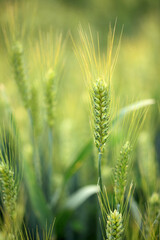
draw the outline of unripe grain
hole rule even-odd
[[[100,152],[103,151],[104,147],[109,135],[109,131],[110,115],[110,92],[109,87],[106,86],[106,84],[103,79],[97,79],[93,86],[92,97],[93,114],[94,118],[94,138],[96,146]]]
[[[107,239],[108,240],[121,240],[122,238],[122,234],[124,230],[123,225],[122,218],[122,214],[120,213],[116,210],[115,209],[113,213],[111,210],[109,216],[108,214],[107,227],[106,231]]]
[[[55,88],[55,73],[51,68],[48,73],[46,77],[45,95],[46,103],[47,120],[49,127],[52,128],[54,123],[55,111],[55,97],[56,93]]]
[[[14,73],[14,77],[20,93],[23,101],[26,108],[28,108],[29,104],[29,93],[27,81],[24,68],[23,57],[23,49],[22,45],[18,42],[16,42],[13,47],[12,50],[12,64]]]
[[[17,194],[17,188],[15,183],[14,174],[12,170],[10,170],[7,164],[1,163],[0,166],[0,180],[2,188],[2,197],[5,210],[7,215],[12,219],[14,218],[16,206]]]
[[[118,160],[117,164],[115,168],[114,177],[114,187],[116,202],[117,204],[121,204],[123,202],[125,190],[126,189],[127,175],[128,165],[130,153],[131,152],[130,143],[127,141],[120,152],[120,156]]]

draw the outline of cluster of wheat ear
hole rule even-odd
[[[110,239],[118,240],[122,239],[124,231],[125,214],[125,210],[124,201],[127,183],[127,176],[130,152],[131,150],[130,143],[127,141],[122,148],[120,152],[120,156],[117,162],[114,172],[114,187],[116,207],[112,212],[110,206],[106,207],[110,203],[105,197],[105,193],[102,179],[101,168],[101,163],[105,148],[106,143],[111,131],[111,123],[112,119],[111,114],[111,102],[112,98],[111,85],[111,77],[113,69],[115,65],[115,60],[117,57],[116,53],[112,62],[112,53],[114,37],[114,31],[110,31],[108,39],[108,43],[107,56],[103,56],[103,62],[102,62],[100,49],[99,46],[99,40],[97,46],[98,52],[96,55],[96,47],[94,46],[92,34],[90,29],[90,38],[88,38],[81,28],[80,31],[80,36],[82,47],[79,48],[81,49],[75,48],[76,53],[79,57],[80,61],[84,74],[85,80],[89,89],[90,100],[91,104],[91,120],[92,124],[93,134],[95,145],[98,151],[98,182],[100,189],[100,193],[99,197],[104,223],[104,232],[106,228],[106,234],[105,238]],[[96,57],[98,54],[99,58]],[[119,47],[118,44],[117,51]]]
[[[128,140],[122,147],[114,171],[114,199],[112,209],[111,209],[103,183],[102,178],[101,167],[102,157],[104,157],[105,148],[111,131],[112,121],[112,102],[111,79],[112,73],[115,66],[118,50],[112,61],[112,54],[114,38],[115,28],[109,32],[108,43],[107,56],[101,56],[101,52],[99,46],[99,39],[96,47],[94,46],[93,37],[89,28],[90,38],[80,27],[80,37],[81,43],[75,49],[76,55],[79,55],[80,63],[82,67],[89,90],[89,94],[91,107],[91,118],[94,142],[98,159],[98,183],[100,191],[99,197],[100,206],[104,223],[104,229],[105,234],[104,238],[107,240],[121,240],[125,237],[126,219],[128,212],[128,206],[131,199],[131,192],[127,193],[127,182],[129,165],[130,159],[131,145]],[[32,128],[31,134],[33,149],[33,158],[36,176],[36,180],[39,184],[38,187],[42,187],[42,163],[40,152],[39,137],[43,129],[47,129],[49,138],[47,151],[49,152],[47,162],[48,173],[47,179],[49,183],[47,187],[48,195],[52,192],[51,185],[53,174],[52,168],[53,152],[53,127],[55,119],[56,91],[56,80],[57,76],[56,67],[58,57],[60,49],[59,43],[57,53],[55,59],[56,64],[46,70],[43,85],[42,95],[40,93],[35,80],[33,84],[28,79],[26,72],[26,66],[24,63],[24,52],[22,44],[17,40],[12,46],[11,62],[14,74],[14,78],[16,83],[25,108],[27,110]],[[3,205],[5,214],[11,230],[8,231],[7,239],[18,239],[14,227],[14,222],[16,218],[16,213],[18,189],[14,171],[11,165],[3,159],[2,152],[0,158],[0,180]],[[152,205],[159,204],[157,194],[152,200]],[[46,117],[41,119],[42,111]],[[159,211],[156,219],[159,220]],[[19,238],[23,239],[23,236],[20,234]],[[40,97],[43,95],[43,101]],[[117,49],[119,49],[119,44]]]

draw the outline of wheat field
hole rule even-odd
[[[0,0],[0,162],[0,240],[57,240],[137,240],[160,240],[160,83],[159,79],[160,69],[159,51],[160,35],[159,26],[160,8],[158,0],[150,2],[146,0],[125,1],[121,2],[97,0],[58,0],[8,1]]]

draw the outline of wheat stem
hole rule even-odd
[[[49,150],[49,154],[48,165],[48,174],[49,180],[48,178],[49,182],[49,196],[51,196],[51,194],[52,188],[51,190],[52,184],[53,168],[53,135],[52,128],[49,127],[48,133],[49,143],[49,147],[48,145]]]
[[[99,179],[99,183],[101,194],[103,194],[103,188],[102,179],[101,170],[101,166],[102,154],[101,150],[99,150],[98,157],[98,171]]]
[[[33,123],[33,119],[32,114],[30,109],[28,109],[28,114],[30,122],[31,128],[31,133],[30,135],[33,146],[34,151],[33,156],[33,162],[35,170],[37,180],[38,180],[40,186],[42,183],[41,168],[39,153],[39,151],[37,143],[37,139],[35,137]]]

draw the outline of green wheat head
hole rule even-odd
[[[55,72],[51,69],[50,69],[47,74],[46,78],[45,93],[46,106],[47,120],[48,125],[51,129],[53,127],[55,114],[55,97],[56,93],[55,88]]]
[[[122,238],[123,231],[124,231],[122,218],[122,214],[120,213],[116,210],[115,209],[113,213],[111,210],[109,216],[108,214],[107,227],[106,231],[107,239],[108,240],[121,240]]]
[[[100,152],[102,152],[104,148],[104,146],[108,138],[109,134],[110,113],[110,90],[102,78],[100,78],[94,83],[93,87],[92,96],[92,104],[94,123],[94,138],[96,146]]]
[[[113,29],[109,25],[109,31],[107,37],[107,43],[106,50],[102,52],[100,48],[99,41],[99,35],[97,35],[97,41],[94,40],[90,26],[88,35],[80,25],[79,30],[79,43],[77,44],[73,41],[75,53],[79,61],[86,84],[90,94],[91,105],[92,113],[91,120],[93,123],[94,138],[96,146],[100,154],[104,149],[104,147],[109,135],[110,114],[111,96],[111,81],[113,73],[117,59],[120,45],[120,39],[117,47],[113,53],[114,40],[115,30],[115,25]]]
[[[21,44],[22,43],[16,42],[13,47],[12,50],[12,63],[14,74],[14,78],[18,87],[20,93],[23,101],[26,108],[28,108],[29,104],[29,93],[27,81],[24,68],[23,57],[23,48]]]
[[[1,161],[0,168],[0,181],[2,189],[2,198],[5,210],[5,212],[13,221],[15,214],[16,207],[17,195],[17,188],[14,177],[14,173],[11,169],[10,170],[8,165],[2,162]]]
[[[124,195],[126,187],[127,178],[127,174],[129,158],[131,150],[130,143],[127,141],[122,148],[120,152],[120,156],[118,160],[117,164],[115,168],[114,177],[114,187],[116,203],[119,204],[123,203]]]

